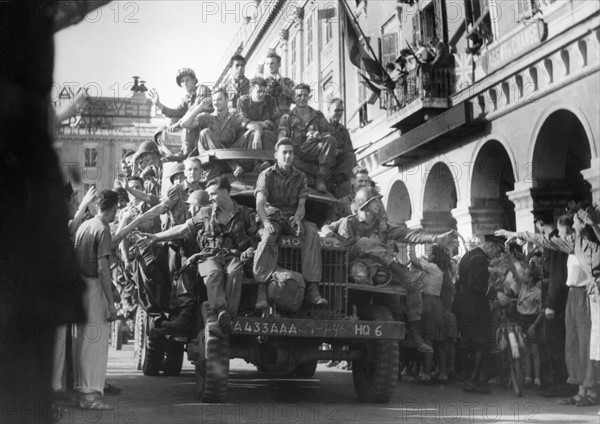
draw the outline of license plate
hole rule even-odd
[[[232,334],[249,335],[264,335],[286,337],[321,338],[380,339],[391,339],[402,340],[404,336],[404,323],[400,322],[323,320],[287,318],[283,319],[250,317],[238,317],[232,324]]]

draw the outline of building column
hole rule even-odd
[[[515,206],[515,214],[517,231],[528,231],[535,232],[535,227],[533,221],[533,216],[531,212],[535,209],[546,209],[553,210],[556,219],[565,212],[565,208],[569,201],[573,199],[573,192],[560,186],[560,183],[555,183],[553,188],[547,188],[553,186],[542,180],[536,182],[543,188],[532,188],[532,183],[515,183],[515,190],[506,193]],[[589,169],[581,172],[589,171],[596,172],[596,180],[598,177],[598,171]],[[598,183],[596,183],[597,190],[596,194],[598,194]]]
[[[422,221],[422,217],[417,217],[413,215],[410,220],[406,221],[405,224],[409,229],[414,230],[419,230],[423,229]]]
[[[514,190],[510,191],[506,193],[509,199],[515,206],[515,211],[516,231],[527,231],[534,232],[535,230],[531,212],[533,209],[534,202],[531,193],[532,184],[529,182],[518,182],[514,184]]]
[[[503,228],[503,218],[505,211],[502,206],[494,203],[478,206],[465,206],[456,208],[452,210],[452,215],[457,223],[457,231],[467,240],[477,241],[482,241],[485,234],[492,234],[498,229]]]
[[[449,211],[429,211],[423,213],[423,218],[421,221],[422,229],[430,233],[440,234],[456,227],[456,222],[452,215]]]
[[[581,171],[581,173],[584,178],[591,186],[591,193],[593,202],[600,204],[600,167],[596,166]],[[600,158],[593,158],[591,161],[592,165],[594,163],[598,164]]]

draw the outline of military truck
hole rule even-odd
[[[138,342],[138,365],[148,375],[157,375],[162,369],[166,375],[179,375],[185,342],[188,359],[195,365],[196,391],[202,402],[223,402],[227,395],[230,358],[241,358],[273,376],[294,375],[307,378],[314,375],[319,360],[352,361],[352,372],[355,389],[360,401],[388,403],[396,386],[399,362],[399,343],[404,337],[404,323],[394,320],[385,300],[390,296],[402,294],[401,289],[393,285],[356,284],[349,267],[347,250],[337,238],[322,238],[322,280],[319,285],[320,294],[328,300],[328,305],[304,305],[296,313],[285,313],[272,304],[268,311],[253,310],[256,300],[257,286],[252,277],[252,265],[247,263],[238,317],[233,320],[231,333],[223,337],[216,337],[207,330],[206,317],[199,313],[197,327],[187,338],[154,335],[152,329],[157,321],[146,317],[141,307],[137,322],[138,332],[142,337]],[[221,171],[224,160],[253,161],[273,160],[273,153],[243,150],[219,150],[202,153],[199,157],[208,173]],[[306,206],[306,218],[320,226],[330,219],[337,201],[334,197],[311,190]],[[280,237],[278,266],[294,271],[301,271],[300,237]],[[238,179],[231,178],[233,198],[240,204],[255,207],[254,188],[257,174],[249,172]],[[207,300],[204,293],[199,301]]]

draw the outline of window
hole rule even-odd
[[[95,148],[85,148],[85,167],[96,167],[97,165],[97,149]]]
[[[332,41],[333,37],[333,25],[330,19],[328,19],[324,21],[324,45],[326,45]]]
[[[360,127],[363,127],[369,124],[370,122],[368,118],[368,107],[367,103],[365,103],[360,107],[359,114],[359,123]]]
[[[424,9],[413,16],[413,43],[417,46],[421,43],[425,46],[434,36],[446,43],[447,34],[445,18],[445,12],[441,0],[435,0],[424,8]]]
[[[314,38],[312,18],[312,14],[307,17],[306,24],[306,64],[309,65],[313,62],[313,39]]]
[[[488,0],[465,0],[466,19],[469,30],[466,36],[476,44],[485,42],[487,45],[493,41],[493,37],[490,13],[488,5]]]
[[[423,44],[427,44],[429,40],[436,36],[436,20],[434,7],[433,2],[422,11],[421,23],[422,23],[421,31],[422,39]]]
[[[521,21],[522,20],[529,19],[539,11],[541,6],[540,4],[541,0],[516,0],[516,8],[517,20]]]
[[[96,184],[94,183],[85,183],[84,186],[84,193],[87,193],[91,187],[96,187]]]
[[[384,66],[389,63],[394,63],[394,62],[398,56],[398,36],[397,32],[387,34],[383,34],[382,39],[382,59],[381,61]]]
[[[291,77],[292,81],[296,81],[296,68],[297,46],[297,37],[293,36],[291,43],[290,62],[291,73]]]

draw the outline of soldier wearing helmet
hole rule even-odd
[[[358,190],[354,200],[356,213],[327,225],[323,226],[322,232],[326,237],[336,236],[346,245],[351,248],[349,256],[350,261],[363,257],[375,258],[387,266],[399,279],[407,292],[406,311],[408,324],[409,336],[419,351],[426,353],[433,353],[432,348],[424,342],[420,334],[420,324],[422,305],[422,301],[419,283],[425,275],[420,271],[413,271],[398,262],[393,252],[384,242],[386,237],[397,242],[414,244],[431,243],[449,244],[455,235],[452,231],[441,235],[428,234],[421,230],[410,230],[404,226],[393,226],[386,221],[386,227],[384,231],[380,226],[380,217],[386,216],[380,193],[373,186],[367,186]],[[390,308],[395,318],[399,320],[401,312],[399,296],[389,296]]]
[[[351,215],[356,212],[353,203],[356,194],[361,188],[375,186],[369,175],[367,168],[357,165],[352,169],[351,186],[351,192],[344,196],[338,198],[340,202],[339,207],[339,211],[338,213],[340,218]]]
[[[166,176],[169,180],[172,186],[185,182],[185,174],[184,176],[185,167],[184,163],[177,162],[172,164],[168,169]],[[165,166],[167,165],[169,164],[165,164]]]
[[[170,108],[161,103],[159,95],[155,88],[150,89],[149,94],[155,106],[162,111],[164,115],[171,119],[172,124],[168,129],[172,131],[183,128],[180,123],[182,118],[190,111],[198,109],[203,112],[212,112],[211,91],[206,85],[199,84],[195,72],[189,68],[180,68],[176,76],[177,85],[183,88],[186,92],[180,104],[175,108]],[[198,142],[199,132],[193,129],[183,131],[182,138],[182,151],[189,153],[196,147]]]
[[[152,141],[146,141],[140,145],[137,151],[133,154],[129,156],[136,164],[136,168],[143,170],[138,174],[127,176],[123,174],[119,174],[117,178],[118,184],[126,190],[130,196],[150,207],[154,206],[159,203],[161,188],[161,181],[160,179],[162,170],[160,154],[158,151],[158,146]],[[131,184],[132,179],[139,180],[140,184]]]
[[[148,203],[154,205],[158,202],[161,190],[162,170],[161,156],[158,145],[153,141],[144,141],[138,148],[134,156],[136,161],[139,165],[139,169],[141,169],[140,176],[144,182],[144,196],[140,193],[133,193],[135,197]],[[132,193],[129,189],[128,192]],[[125,188],[127,188],[125,183]]]
[[[208,206],[210,203],[210,199],[208,193],[204,190],[200,189],[195,191],[191,193],[185,203],[188,205],[188,216],[194,217],[202,207]]]

